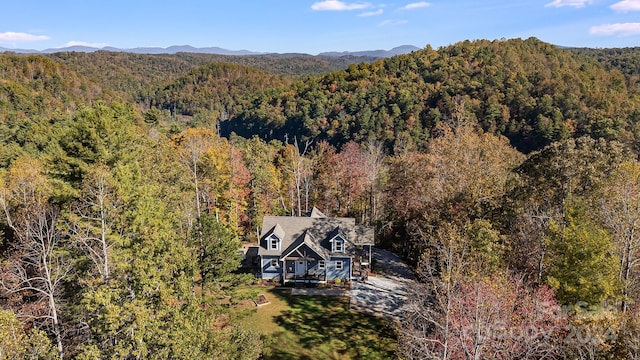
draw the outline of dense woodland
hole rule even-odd
[[[639,49],[564,49],[532,39],[464,42],[437,49],[427,48],[384,60],[295,56],[210,57],[196,54],[142,55],[100,52],[88,54],[63,53],[44,56],[0,54],[0,194],[2,241],[0,245],[0,358],[183,358],[258,359],[265,339],[243,326],[242,314],[229,306],[243,297],[237,290],[255,281],[252,275],[239,272],[241,242],[255,242],[263,215],[299,215],[314,206],[331,216],[354,216],[359,223],[375,226],[377,245],[398,252],[413,266],[419,278],[403,322],[397,325],[399,359],[512,359],[640,359],[640,144]]]

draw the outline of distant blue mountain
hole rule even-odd
[[[27,54],[40,53],[40,51],[31,49],[11,49],[0,47],[0,52],[12,52],[22,54]]]
[[[179,52],[190,53],[197,53],[240,56],[245,55],[262,55],[266,53],[247,51],[249,50],[230,50],[217,47],[207,47],[199,48],[188,45],[182,45],[180,46],[171,46],[166,48],[158,47],[140,47],[128,49],[122,49],[111,47],[107,47],[99,48],[83,46],[75,46],[60,48],[52,48],[43,50],[21,49],[11,49],[0,47],[0,53],[5,52],[11,52],[25,54],[47,54],[61,52],[93,52],[97,51],[126,52],[141,54],[174,54]],[[344,56],[364,56],[380,58],[389,57],[414,51],[420,48],[409,45],[404,45],[388,50],[359,51],[357,52],[326,52],[318,54],[320,56],[331,56],[335,57]]]
[[[417,50],[421,50],[418,47],[410,45],[405,45],[397,47],[390,50],[375,50],[367,51],[347,52],[349,51],[341,52],[324,52],[317,55],[322,56],[331,56],[335,57],[344,56],[365,56],[381,58],[385,58],[394,56],[402,54],[410,53]]]
[[[0,52],[10,52],[26,54],[46,54],[62,52],[90,52],[101,51],[122,52],[126,52],[142,54],[174,54],[179,52],[198,53],[225,55],[258,55],[263,53],[247,51],[249,50],[229,50],[217,47],[212,47],[198,48],[187,45],[183,45],[181,46],[172,46],[167,48],[157,47],[141,47],[129,49],[122,49],[111,47],[107,47],[99,48],[83,46],[75,46],[59,48],[51,48],[43,50],[21,49],[11,49],[0,47]]]
[[[92,47],[84,46],[69,46],[71,47],[59,48],[52,48],[39,51],[39,53],[47,54],[61,52],[87,52],[87,53],[101,50],[102,49]]]
[[[144,54],[174,54],[179,52],[192,53],[219,54],[217,55],[258,55],[262,53],[245,50],[230,50],[217,47],[210,47],[198,48],[188,45],[183,45],[179,46],[171,46],[167,48],[153,47],[140,47],[131,49],[119,50],[121,51]]]

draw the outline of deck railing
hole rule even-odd
[[[326,280],[324,275],[310,274],[305,274],[299,275],[291,273],[287,273],[285,276],[285,280],[303,280],[318,281],[322,281]]]

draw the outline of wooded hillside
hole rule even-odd
[[[455,113],[477,123],[487,132],[505,135],[520,150],[526,152],[540,148],[554,141],[585,135],[619,140],[634,146],[638,141],[636,126],[637,120],[638,88],[636,80],[627,78],[614,67],[609,69],[591,58],[532,39],[524,40],[463,42],[436,50],[430,48],[382,61],[351,66],[346,70],[325,75],[317,80],[297,83],[289,90],[262,96],[249,108],[225,125],[225,133],[235,132],[244,136],[255,134],[283,139],[284,134],[296,135],[304,139],[327,140],[335,144],[341,144],[349,140],[362,141],[373,139],[383,142],[388,150],[400,146],[413,146],[424,149],[436,124],[442,121],[458,121],[453,118]]]
[[[210,112],[215,111],[219,114],[226,112],[232,116],[241,109],[247,107],[252,95],[271,89],[283,87],[291,82],[284,77],[275,75],[248,67],[239,65],[224,63],[212,63],[195,69],[180,77],[170,84],[157,91],[154,98],[150,100],[152,105],[178,114],[192,116],[199,111]]]
[[[397,252],[410,263],[418,276],[403,322],[395,328],[400,358],[628,359],[636,357],[640,342],[640,213],[639,112],[636,49],[563,49],[534,39],[466,42],[370,62],[303,57],[283,58],[274,55],[215,59],[199,54],[156,55],[60,53],[49,56],[0,54],[0,307],[0,351],[16,358],[175,358],[258,359],[275,338],[246,328],[247,311],[236,305],[248,297],[247,288],[256,281],[251,273],[239,271],[241,242],[254,244],[264,215],[300,215],[315,206],[330,216],[355,217],[358,223],[376,227],[376,245]]]
[[[229,56],[209,54],[198,54],[186,53],[153,55],[118,52],[99,51],[91,53],[63,52],[51,54],[46,56],[63,63],[75,71],[99,82],[112,89],[130,96],[129,101],[143,101],[152,98],[155,91],[167,85],[179,77],[196,68],[213,63],[222,63],[243,65],[268,72],[277,75],[283,75],[298,78],[313,75],[320,75],[345,68],[350,64],[371,61],[375,58],[350,56],[342,57],[327,57],[292,54],[271,54],[256,56]]]

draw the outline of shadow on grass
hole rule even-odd
[[[291,309],[275,318],[275,322],[282,327],[285,331],[272,335],[266,342],[265,359],[390,359],[395,358],[396,339],[393,329],[386,320],[349,310],[349,298],[336,296],[294,296],[284,293],[278,293],[284,300],[288,302]]]

